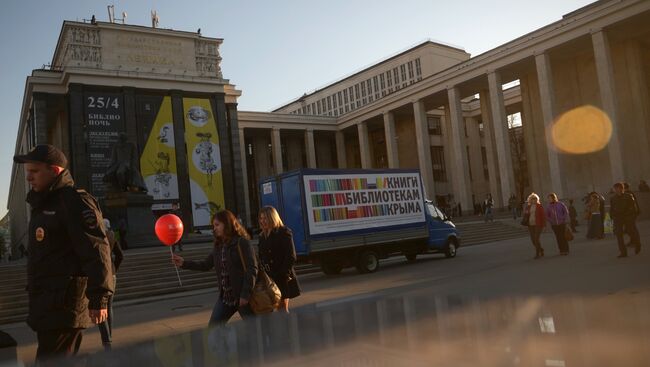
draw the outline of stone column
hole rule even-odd
[[[453,167],[452,174],[455,200],[461,204],[463,211],[468,211],[473,210],[473,204],[471,194],[470,180],[468,166],[468,161],[464,131],[464,118],[463,118],[459,91],[457,87],[452,87],[447,90],[448,94],[452,144],[453,160]]]
[[[601,100],[601,103],[604,111],[610,118],[612,125],[612,132],[608,147],[612,182],[620,181],[625,179],[625,173],[619,139],[616,92],[614,82],[614,76],[609,41],[602,29],[592,33],[592,40]]]
[[[240,127],[238,130],[240,143],[239,148],[239,153],[241,161],[240,165],[242,185],[241,190],[243,191],[244,205],[244,220],[247,227],[252,225],[251,217],[250,202],[249,190],[248,173],[246,154],[245,129]]]
[[[194,226],[192,209],[193,205],[190,187],[189,164],[187,154],[185,130],[185,122],[182,91],[177,90],[170,91],[171,97],[173,122],[175,151],[179,197],[180,208],[185,224],[190,231]]]
[[[383,114],[386,148],[388,163],[389,168],[399,168],[399,162],[397,146],[396,138],[394,113],[389,111]]]
[[[367,122],[360,122],[357,126],[358,130],[359,146],[360,150],[361,164],[363,169],[367,169],[372,168],[372,164],[370,155],[368,133]]]
[[[482,116],[484,136],[486,145],[486,151],[488,166],[490,191],[494,199],[495,203],[503,203],[503,199],[500,181],[500,175],[496,155],[496,151],[492,126],[492,116],[490,104],[489,91],[484,90],[479,93],[480,97],[481,116]],[[477,197],[476,200],[483,200],[483,198]]]
[[[433,172],[431,158],[431,151],[425,107],[423,101],[420,100],[413,102],[414,118],[416,141],[418,156],[419,167],[421,174],[425,192],[425,195],[428,199],[435,200],[435,189],[433,177]]]
[[[509,196],[516,192],[512,160],[510,140],[502,87],[501,76],[496,72],[491,72],[487,74],[490,94],[491,112],[492,113],[491,126],[494,138],[496,151],[497,155],[501,188],[501,201],[499,202],[501,207],[507,207],[507,203]]]
[[[554,147],[550,134],[550,130],[553,124],[556,112],[555,99],[555,95],[552,71],[549,57],[547,53],[543,53],[535,56],[536,65],[540,96],[540,101],[544,123],[546,138],[546,147],[549,163],[549,177],[551,184],[551,189],[560,197],[564,197],[564,186],[562,182],[562,176],[559,156]]]
[[[314,133],[313,129],[305,129],[305,145],[307,161],[307,166],[310,168],[317,168],[316,157],[314,137]]]
[[[650,120],[650,104],[646,103],[650,100],[650,90],[648,80],[644,71],[644,60],[642,47],[640,41],[627,41],[625,45],[626,65],[626,75],[630,90],[631,104],[636,117],[632,123],[635,141],[635,153],[645,157],[650,157],[650,126],[647,125]],[[640,179],[650,176],[650,159],[641,159],[636,162],[628,162],[628,169],[637,174],[627,178],[627,180],[635,183]],[[627,129],[628,132],[627,137],[631,136],[629,133],[630,129]]]
[[[272,148],[272,152],[275,174],[281,174],[283,171],[283,164],[281,142],[281,138],[280,129],[274,127],[272,130],[271,142]]]
[[[345,137],[343,131],[336,131],[335,136],[337,156],[337,166],[340,170],[347,167],[347,161],[345,143]]]

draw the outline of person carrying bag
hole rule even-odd
[[[249,302],[251,310],[256,314],[264,314],[273,312],[278,307],[281,298],[281,294],[280,290],[273,280],[269,277],[263,269],[259,269],[258,272],[256,281],[251,293],[251,296]],[[245,272],[246,272],[247,266],[238,243],[237,246],[242,264]]]

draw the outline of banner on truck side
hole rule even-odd
[[[425,217],[423,204],[424,200],[419,173],[383,173],[361,174],[321,175],[304,175],[304,181],[307,209],[310,231],[312,235],[406,224],[424,222]]]

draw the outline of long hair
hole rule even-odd
[[[265,206],[260,209],[259,216],[264,215],[269,222],[270,222],[271,226],[272,229],[276,229],[284,226],[283,222],[279,214],[276,209],[272,206]]]
[[[241,225],[236,217],[233,213],[228,210],[221,210],[216,213],[213,217],[211,223],[214,223],[215,220],[218,221],[224,225],[224,232],[222,237],[218,237],[215,232],[215,240],[217,244],[224,244],[229,242],[236,236],[249,240],[250,238],[245,228]]]
[[[538,204],[540,201],[539,196],[535,193],[534,192],[530,194],[527,199],[527,202],[530,201],[531,198],[534,198]]]

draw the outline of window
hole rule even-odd
[[[370,104],[370,102],[373,102],[373,98],[372,94],[369,94],[368,100]]]
[[[338,98],[338,104],[340,107],[343,103],[342,97],[342,93],[340,90],[337,94]]]
[[[399,74],[398,67],[395,67],[393,70],[393,75],[395,83],[395,85],[398,85],[399,83]]]
[[[352,85],[351,87],[348,88],[349,94],[350,102],[352,102],[354,98],[353,89]]]
[[[408,71],[409,79],[413,79],[414,77],[413,67],[413,63],[414,62],[410,61],[408,63]]]
[[[482,138],[484,135],[484,126],[483,122],[479,122],[479,134]]]
[[[332,109],[332,105],[331,100],[332,100],[331,96],[328,96],[327,99],[327,109],[328,111]]]
[[[366,94],[366,83],[362,82],[361,85],[361,94],[362,98],[364,98],[365,100]]]
[[[466,152],[468,169],[469,171],[470,181],[473,181],[472,167],[471,166],[470,151],[469,146],[466,146]]]
[[[445,165],[444,149],[443,146],[431,146],[431,152],[432,164],[434,180],[440,182],[447,182],[447,178],[446,174]]]
[[[336,95],[334,95],[332,96],[333,104],[333,108],[336,109],[338,105],[337,102],[337,100]]]
[[[327,110],[326,107],[326,98],[322,98],[321,102],[323,114],[325,114]]]
[[[356,106],[358,109],[361,105],[361,102],[362,101],[358,100],[356,102]]]
[[[383,91],[385,88],[385,77],[383,73],[381,74],[380,75],[380,82],[381,90]]]
[[[484,179],[487,180],[489,180],[489,172],[487,158],[487,154],[486,149],[485,147],[481,147],[482,160],[483,170]]]
[[[301,114],[305,114],[306,112],[306,107],[303,106],[301,109]]]
[[[389,71],[387,72],[386,73],[387,85],[389,88],[392,87],[392,75],[390,71]]]
[[[348,90],[346,89],[344,90],[343,91],[343,98],[344,96],[343,100],[346,105],[348,104]]]
[[[416,76],[421,77],[422,73],[421,72],[421,65],[420,60],[419,58],[415,60],[416,70]]]
[[[377,75],[376,77],[375,75],[373,78],[374,90],[374,92],[377,94],[379,90],[378,79]]]
[[[315,102],[311,104],[311,114],[316,114],[316,104]]]
[[[429,132],[430,134],[437,135],[442,135],[441,124],[441,118],[436,116],[429,116],[427,117],[427,121]]]
[[[406,74],[406,68],[405,64],[401,64],[403,65],[400,65],[401,77],[401,81],[404,82],[404,86],[406,86],[406,84],[405,82],[407,81]]]
[[[354,88],[355,88],[355,99],[357,100],[361,99],[360,98],[359,84],[356,84]]]
[[[349,112],[349,108],[347,104],[345,106],[345,111],[346,113]]]

